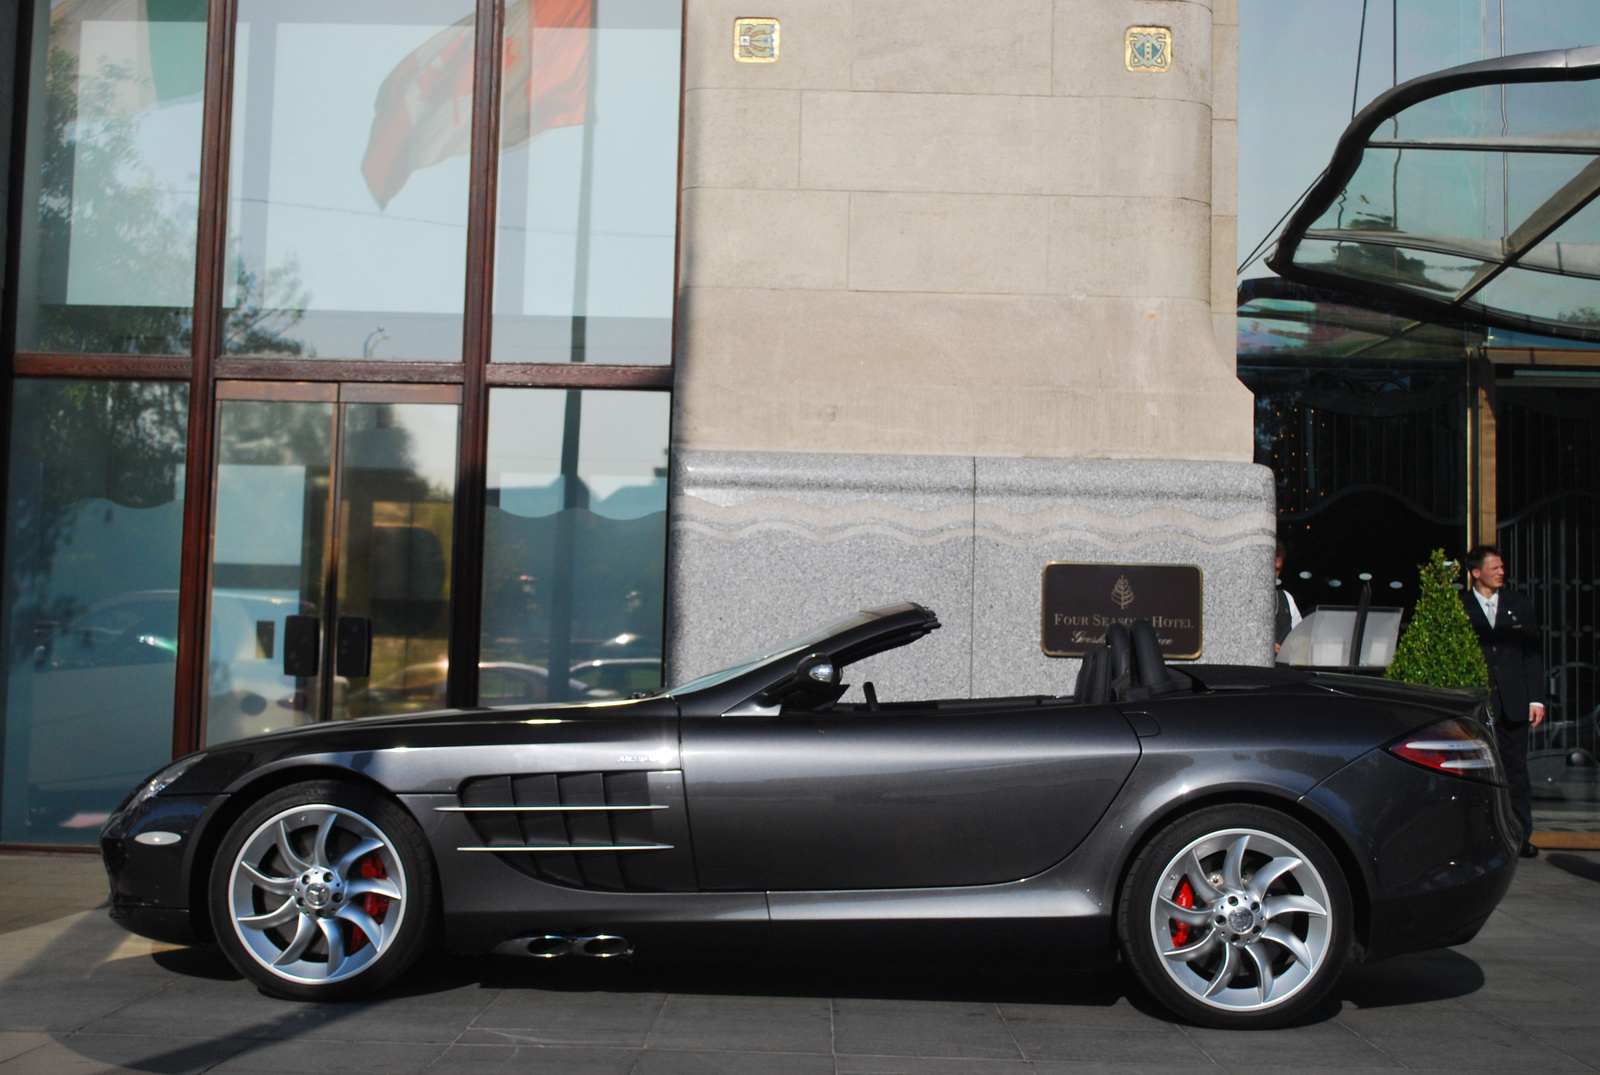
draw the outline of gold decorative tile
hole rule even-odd
[[[1148,73],[1163,73],[1169,70],[1173,61],[1173,46],[1171,29],[1164,27],[1134,26],[1127,29],[1125,41],[1125,66],[1130,71]]]
[[[779,58],[780,44],[780,23],[776,18],[737,18],[734,24],[734,58],[739,63],[774,63]]]

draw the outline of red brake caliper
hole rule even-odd
[[[353,901],[377,923],[382,923],[389,907],[389,898],[373,893],[366,893]],[[387,878],[387,873],[376,851],[360,859],[353,873],[358,878],[370,879]],[[359,950],[368,943],[369,939],[359,927],[352,927],[351,953]]]
[[[1194,891],[1186,875],[1181,880],[1172,901],[1182,908],[1193,908],[1195,904]],[[1188,943],[1192,928],[1188,923],[1171,920],[1171,935],[1175,947],[1182,947]]]

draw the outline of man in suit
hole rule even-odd
[[[1529,731],[1542,723],[1545,715],[1541,636],[1535,611],[1530,598],[1504,589],[1505,567],[1496,547],[1481,544],[1470,551],[1465,560],[1472,584],[1461,596],[1466,613],[1478,637],[1488,666],[1495,737],[1506,769],[1514,813],[1523,827],[1522,857],[1534,857],[1539,853],[1529,840],[1532,830],[1531,793],[1527,762]]]
[[[1299,625],[1303,618],[1293,597],[1282,585],[1281,574],[1287,554],[1286,546],[1281,539],[1276,541],[1275,552],[1275,576],[1277,588],[1277,607],[1275,617],[1275,652],[1280,651],[1283,642],[1290,632]]]

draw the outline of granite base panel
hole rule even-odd
[[[1269,664],[1272,654],[1274,505],[1270,470],[1250,464],[680,451],[674,452],[668,591],[668,681],[682,682],[864,607],[912,599],[937,611],[944,628],[909,647],[862,662],[849,675],[854,684],[871,679],[884,700],[1071,692],[1078,661],[1044,656],[1040,647],[1041,571],[1053,561],[1196,564],[1204,571],[1203,662]]]

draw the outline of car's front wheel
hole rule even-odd
[[[336,781],[310,781],[285,787],[254,804],[228,830],[212,869],[210,912],[218,942],[237,969],[267,992],[294,1000],[338,1000],[366,994],[387,983],[413,963],[427,942],[437,896],[426,840],[411,816],[395,802],[366,789]]]
[[[1251,805],[1209,807],[1177,820],[1156,834],[1135,858],[1123,890],[1118,922],[1124,955],[1143,986],[1174,1013],[1199,1024],[1231,1028],[1277,1026],[1305,1012],[1328,992],[1344,964],[1350,941],[1351,903],[1343,872],[1323,842],[1308,827],[1272,809]]]

